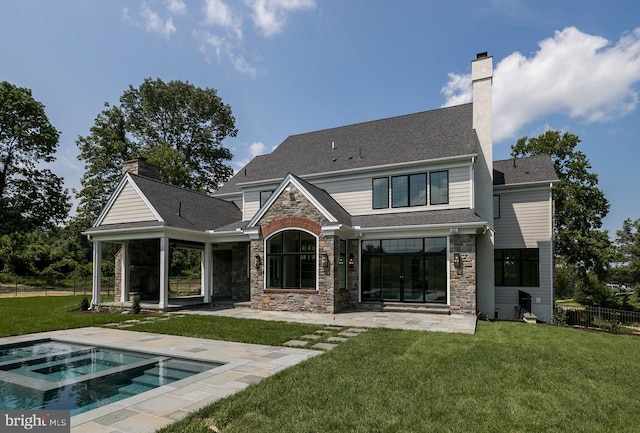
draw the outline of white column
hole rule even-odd
[[[160,293],[159,308],[163,309],[167,307],[168,303],[168,295],[169,283],[168,279],[169,273],[169,258],[170,254],[169,249],[169,239],[164,236],[160,240],[160,286],[159,291]]]
[[[212,273],[212,244],[207,242],[204,249],[201,253],[201,293],[204,297],[204,303],[208,303],[211,302],[212,286],[212,280],[213,282]]]
[[[123,302],[127,301],[129,297],[130,283],[130,275],[129,266],[130,262],[129,257],[129,250],[127,241],[121,244],[121,274],[120,291],[121,297],[120,301]]]
[[[92,285],[92,294],[91,307],[101,304],[100,296],[101,282],[102,273],[101,272],[102,242],[98,241],[93,241],[93,262]]]

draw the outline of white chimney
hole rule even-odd
[[[474,171],[475,199],[475,211],[492,229],[493,225],[493,170],[492,141],[492,87],[493,59],[485,53],[478,54],[472,65],[473,119],[473,127],[478,138],[477,161]],[[495,307],[494,270],[494,239],[492,230],[487,230],[484,234],[478,235],[476,240],[477,256],[477,307],[478,311],[493,317]]]

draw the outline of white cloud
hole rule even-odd
[[[625,115],[637,108],[639,97],[633,86],[640,81],[640,27],[625,35],[613,45],[603,37],[586,34],[574,27],[568,27],[539,43],[540,49],[529,58],[516,51],[498,63],[494,71],[493,91],[494,137],[496,141],[514,137],[523,126],[543,116],[556,113],[566,113],[571,117],[588,122],[605,121]],[[471,101],[470,75],[449,74],[449,82],[441,89],[446,98],[445,106]]]
[[[252,18],[254,23],[263,35],[268,37],[281,32],[286,20],[287,14],[298,10],[315,8],[315,0],[246,0],[246,4],[252,9]]]
[[[264,154],[264,153],[266,146],[261,142],[253,142],[249,147],[249,152],[252,157],[258,156],[259,155]]]
[[[221,36],[207,32],[194,32],[194,37],[200,41],[200,51],[204,54],[206,62],[210,62],[209,53],[212,49],[215,53],[218,61],[227,60],[232,64],[237,71],[255,78],[257,72],[256,68],[249,63],[241,52],[241,46],[237,42]]]
[[[163,20],[157,12],[151,9],[147,3],[142,3],[140,14],[144,22],[145,29],[149,32],[159,33],[166,37],[168,37],[176,31],[172,18],[170,18]]]
[[[205,0],[204,12],[205,14],[204,20],[205,24],[214,25],[219,26],[233,33],[237,39],[242,39],[242,18],[234,12],[223,0]]]
[[[186,10],[186,5],[183,0],[167,0],[166,2],[166,6],[169,11],[173,13],[184,13]]]

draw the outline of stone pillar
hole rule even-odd
[[[92,296],[91,307],[95,306],[100,305],[101,301],[100,299],[101,279],[102,276],[101,271],[102,243],[103,242],[97,241],[93,241],[93,262],[92,285]]]
[[[169,239],[164,235],[160,240],[160,288],[159,292],[160,292],[159,308],[163,309],[168,307],[168,295],[169,283],[168,279],[169,273],[169,258],[170,254],[169,247]]]

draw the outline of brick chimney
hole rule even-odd
[[[157,166],[148,162],[145,157],[138,157],[138,158],[125,162],[122,169],[122,173],[129,173],[154,179],[160,180],[160,168]]]

